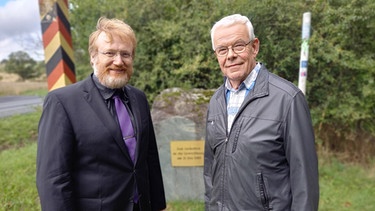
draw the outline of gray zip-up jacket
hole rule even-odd
[[[207,211],[267,210],[278,211],[313,211],[318,210],[319,193],[318,172],[318,162],[315,147],[314,134],[309,109],[303,93],[291,83],[271,73],[262,65],[256,80],[256,84],[246,97],[234,120],[231,131],[227,134],[227,115],[225,93],[226,89],[223,85],[219,88],[210,100],[207,117],[204,169],[205,195],[205,205]]]

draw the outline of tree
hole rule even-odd
[[[8,59],[5,64],[5,71],[9,73],[14,73],[20,76],[22,80],[24,80],[36,77],[40,75],[40,71],[37,70],[37,65],[36,61],[31,58],[26,52],[21,51],[17,51],[10,54]]]
[[[369,133],[375,136],[375,124],[374,120],[375,114],[375,58],[373,36],[375,32],[375,16],[373,12],[375,8],[375,2],[368,0],[353,0],[349,1],[320,1],[315,4],[311,5],[313,33],[310,42],[310,53],[308,82],[308,97],[317,130],[318,138],[322,134],[329,138],[324,139],[323,144],[329,149],[341,150],[355,156],[367,156],[368,153],[356,153],[360,151],[368,151],[375,142],[361,136]]]
[[[375,2],[371,0],[323,0],[305,1],[267,0],[250,2],[246,0],[235,1],[225,0],[202,1],[198,0],[146,0],[142,1],[122,0],[99,0],[93,8],[91,0],[71,0],[71,21],[77,71],[81,75],[86,77],[91,70],[87,48],[88,36],[95,28],[97,19],[101,16],[122,19],[134,28],[138,42],[134,65],[135,73],[130,83],[145,91],[150,101],[162,90],[173,87],[213,89],[218,87],[222,82],[221,72],[211,49],[210,30],[213,24],[222,17],[235,13],[246,15],[253,23],[256,35],[260,40],[260,50],[258,58],[269,70],[297,84],[298,78],[301,40],[302,14],[309,11],[312,13],[312,31],[310,42],[306,96],[310,106],[314,125],[319,133],[329,127],[341,137],[355,137],[350,139],[355,140],[358,134],[364,131],[375,136],[375,111],[375,58],[373,36],[375,32]],[[323,141],[330,144],[329,139]]]

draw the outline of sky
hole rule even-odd
[[[34,60],[39,61],[44,60],[44,52],[42,40],[42,36],[38,0],[0,0],[0,62],[4,59],[8,59],[9,54],[19,51],[23,51],[29,54]]]

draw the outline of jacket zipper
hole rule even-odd
[[[226,163],[227,149],[228,135],[225,140],[225,144],[223,163],[223,171],[222,180],[222,184],[221,188],[222,186],[221,192],[222,190],[221,197],[221,201],[222,201],[220,210],[224,210],[225,200],[225,191],[226,193],[224,186],[225,188],[226,174]]]

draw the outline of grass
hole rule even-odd
[[[1,162],[0,169],[0,186],[1,190],[0,195],[0,210],[4,211],[17,210],[33,211],[40,210],[39,202],[35,182],[35,167],[36,147],[36,143],[34,142],[22,147],[13,149],[5,150],[0,153],[0,158]]]
[[[352,211],[359,210],[366,211],[375,210],[375,186],[374,165],[370,165],[366,167],[356,164],[345,164],[334,158],[326,163],[320,159],[320,185],[321,191],[320,210],[332,211],[336,210],[345,211]]]
[[[30,142],[35,142],[37,135],[37,129],[38,123],[41,113],[41,109],[39,109],[38,112],[29,113],[26,115],[17,115],[9,117],[1,118],[0,127],[0,150],[6,149],[10,147],[21,146]]]
[[[174,201],[172,202],[168,202],[167,205],[167,211],[203,211],[204,209],[204,204],[203,202],[195,201]]]

